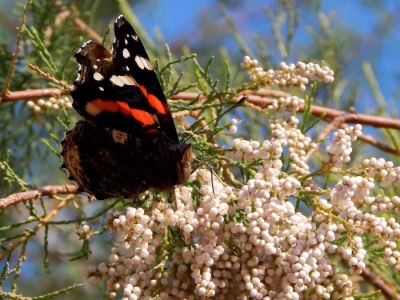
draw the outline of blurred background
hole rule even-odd
[[[62,1],[65,5],[102,36],[106,35],[114,18],[129,6],[141,25],[140,32],[143,40],[154,58],[167,42],[174,56],[180,56],[188,49],[197,54],[198,61],[205,64],[211,56],[217,57],[213,72],[218,76],[218,62],[229,56],[233,78],[239,82],[245,80],[245,74],[239,65],[246,54],[261,61],[265,68],[277,68],[280,62],[312,61],[328,65],[335,70],[336,76],[334,87],[318,94],[317,104],[347,110],[354,109],[362,113],[398,118],[400,110],[400,12],[400,2],[388,0],[316,1],[233,0],[217,1],[210,0],[198,1],[171,0],[119,1],[94,0],[90,1]],[[27,260],[21,272],[19,290],[23,294],[31,296],[62,288],[74,283],[84,282],[84,271],[89,263],[84,259],[68,260],[75,257],[86,245],[77,240],[74,227],[60,227],[57,232],[49,231],[50,265],[48,274],[43,270],[43,233],[27,246]],[[48,157],[48,149],[35,139],[30,145],[29,136],[38,135],[44,127],[43,120],[35,119],[28,131],[20,126],[32,116],[22,101],[17,104],[2,106],[0,112],[0,130],[1,158],[6,156],[5,149],[13,151],[10,160],[26,181],[33,185],[64,183],[66,179],[64,172],[59,170],[59,159]],[[9,63],[9,53],[15,48],[16,30],[24,1],[0,0],[0,55],[3,59],[0,63],[0,84],[4,79]],[[76,66],[73,60],[73,55],[80,43],[89,38],[83,36],[70,42],[62,39],[52,45],[55,54],[62,48],[65,61],[72,67],[61,75],[69,83],[76,75]],[[58,299],[99,299],[103,294],[103,288],[88,284]],[[52,18],[56,0],[36,0],[31,14],[41,15],[41,19]],[[102,260],[110,247],[107,239],[100,238],[91,244],[91,261]],[[16,76],[15,90],[27,88],[38,84],[26,73],[26,67],[22,61],[16,68],[22,72]],[[22,220],[25,216],[25,210],[16,210],[0,213],[1,226],[8,224],[12,218]],[[11,191],[0,179],[0,193],[5,196]],[[94,203],[87,206],[85,213],[89,214],[103,204]],[[366,128],[368,134],[381,135],[376,129]],[[32,150],[37,142],[37,151]]]

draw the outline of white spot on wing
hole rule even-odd
[[[126,59],[130,57],[130,53],[128,49],[126,48],[124,48],[122,53],[124,58]]]
[[[138,36],[136,35],[131,35],[132,38],[136,41],[138,41]]]
[[[87,40],[89,41],[84,42],[81,46],[76,53],[80,53],[82,49],[88,45],[88,44],[92,42],[92,40]]]
[[[128,71],[130,71],[130,68],[127,66],[125,66],[125,69]]]
[[[128,45],[128,40],[126,39],[124,39],[125,45]]]
[[[143,70],[144,69],[153,70],[153,66],[149,60],[145,58],[140,56],[136,56],[135,59],[135,61],[139,68]]]
[[[98,86],[99,90],[104,91],[104,88],[100,86],[99,87]]]
[[[136,86],[138,85],[136,81],[130,76],[119,76],[119,78],[123,81],[125,85],[131,85]]]
[[[86,47],[88,44],[92,42],[92,40],[87,40],[89,41],[84,42],[81,47],[82,48]]]
[[[93,74],[93,78],[97,81],[100,81],[104,79],[103,75],[98,72],[96,72]]]
[[[99,67],[98,66],[94,64],[93,66],[93,70],[94,68],[95,70]]]
[[[110,81],[114,84],[121,87],[125,85],[132,86],[138,86],[137,82],[131,76],[121,75],[122,76],[113,75],[112,77],[111,75]]]
[[[124,86],[124,80],[123,82],[120,78],[120,76],[116,76],[114,75],[112,76],[111,76],[110,80],[113,84],[121,87]]]
[[[137,65],[140,69],[144,69],[144,67],[141,57],[137,56],[135,57],[135,61]]]

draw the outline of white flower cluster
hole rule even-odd
[[[373,177],[366,178],[359,176],[344,176],[331,191],[331,205],[324,200],[320,202],[321,207],[334,210],[343,222],[337,226],[338,233],[345,234],[351,232],[361,235],[367,233],[376,239],[385,249],[384,259],[390,264],[400,270],[400,252],[397,247],[396,241],[400,240],[400,223],[396,221],[393,217],[385,218],[374,213],[387,212],[394,210],[399,211],[400,205],[400,197],[396,196],[392,197],[385,197],[381,195],[370,196],[372,190],[375,186]],[[329,252],[342,255],[343,259],[348,261],[349,266],[360,272],[365,266],[364,258],[365,260],[366,253],[360,236],[354,236],[351,242],[351,247],[347,248],[335,245],[330,245]],[[325,220],[329,216],[317,213],[314,218],[319,221]]]
[[[187,187],[177,188],[175,209],[163,203],[157,203],[153,209],[146,213],[142,209],[128,208],[125,214],[114,215],[113,228],[119,247],[113,248],[107,262],[89,270],[89,277],[94,283],[106,279],[108,294],[113,299],[119,291],[123,293],[122,299],[148,299],[152,296],[158,299],[192,299],[217,297],[219,299],[300,299],[308,295],[315,295],[308,299],[326,299],[342,296],[349,296],[352,292],[352,283],[347,275],[339,272],[326,255],[329,247],[336,238],[334,225],[323,223],[318,226],[312,219],[296,211],[293,203],[282,200],[292,195],[300,188],[299,182],[294,178],[289,177],[271,182],[264,180],[260,173],[239,190],[226,186],[209,171],[201,169],[191,176],[200,183],[201,201],[198,208],[192,198],[192,189]],[[182,235],[183,245],[175,248],[167,261],[157,261],[157,251],[165,245],[166,230],[168,226],[179,229]],[[274,197],[276,191],[281,191]]]
[[[349,162],[351,158],[350,155],[352,151],[352,143],[356,141],[358,137],[362,135],[362,126],[359,124],[347,127],[343,129],[339,129],[334,133],[333,137],[333,141],[328,145],[326,149],[327,153],[325,160],[326,163],[325,168],[330,167],[334,169],[342,168],[343,164]]]
[[[263,85],[278,85],[281,87],[292,87],[290,86],[298,87],[302,90],[305,90],[306,86],[309,82],[309,80],[321,81],[322,82],[329,83],[334,81],[334,72],[327,66],[322,67],[318,64],[312,63],[297,62],[296,64],[286,64],[285,62],[281,62],[278,70],[270,69],[266,71],[261,67],[256,59],[252,59],[248,56],[245,56],[241,66],[247,71],[250,78],[253,81]]]
[[[374,187],[374,183],[370,179],[359,176],[352,177],[348,176],[344,176],[331,191],[331,202],[335,208],[339,211],[343,209],[347,209],[354,206],[359,203],[363,203],[366,199],[369,194],[370,190]]]
[[[80,240],[81,239],[89,239],[92,234],[92,233],[91,229],[89,225],[85,223],[84,223],[77,226],[76,233]]]
[[[275,165],[279,170],[281,161],[279,159],[283,151],[281,141],[276,141],[272,143],[267,140],[261,144],[257,141],[249,141],[238,138],[233,140],[233,148],[234,152],[230,154],[230,158],[237,160],[243,160],[246,162],[251,162],[259,159],[264,161],[268,160],[268,164],[271,161],[275,162],[280,165]]]
[[[267,109],[270,110],[281,112],[288,111],[293,112],[297,112],[303,105],[304,107],[304,99],[302,99],[296,96],[289,96],[287,97],[281,97],[277,99],[273,99],[271,104],[267,106]]]
[[[121,296],[121,300],[152,299],[261,299],[265,300],[328,299],[354,299],[357,282],[351,279],[365,269],[369,240],[363,239],[367,235],[384,250],[381,258],[400,271],[400,252],[397,246],[400,239],[400,224],[390,214],[391,210],[400,212],[400,197],[383,195],[376,187],[400,184],[400,168],[383,159],[369,158],[359,166],[352,166],[351,173],[343,169],[343,175],[330,185],[315,180],[307,162],[307,154],[319,145],[299,129],[299,121],[293,114],[285,119],[286,112],[296,112],[305,101],[294,96],[276,100],[268,109],[276,111],[278,116],[269,120],[271,138],[261,141],[234,139],[227,155],[233,166],[243,168],[248,167],[245,181],[234,168],[231,172],[236,175],[235,181],[244,180],[241,185],[230,186],[210,170],[199,168],[189,178],[190,186],[176,187],[173,202],[157,201],[148,209],[128,207],[125,212],[116,212],[106,218],[105,226],[117,239],[106,262],[89,268],[88,277],[93,283],[105,282],[109,298]],[[361,134],[361,124],[336,131],[327,148],[327,158],[319,169],[318,176],[350,161],[353,143]],[[323,80],[322,71],[308,71],[306,78]],[[237,133],[237,119],[229,124],[230,133]],[[82,226],[80,233],[84,237],[86,232]],[[244,59],[250,64],[257,65],[254,61]],[[291,70],[298,67],[286,67]]]
[[[32,101],[32,100],[27,101],[27,106],[35,112],[41,112],[44,110],[58,110],[62,108],[72,108],[72,98],[68,96],[62,96],[57,98],[55,97],[51,97],[46,100],[44,99],[40,99],[36,101]]]
[[[372,158],[364,160],[362,164],[363,168],[367,171],[368,176],[374,178],[380,182],[382,186],[387,187],[392,185],[396,185],[400,184],[400,166],[395,167],[392,161],[385,161],[385,159],[372,157]]]
[[[395,266],[400,266],[400,252],[395,241],[400,240],[400,225],[392,218],[386,219],[366,211],[374,205],[381,208],[400,207],[400,197],[391,198],[371,197],[371,191],[374,187],[374,179],[360,176],[343,176],[330,191],[330,202],[321,196],[315,204],[316,211],[309,216],[297,211],[290,199],[302,191],[307,191],[298,177],[298,165],[290,164],[290,172],[282,170],[284,147],[288,147],[290,157],[294,160],[293,149],[312,148],[312,142],[297,129],[298,121],[292,116],[288,121],[272,120],[272,139],[261,142],[234,139],[231,158],[248,162],[260,161],[254,176],[238,189],[228,186],[209,170],[199,169],[189,179],[198,183],[198,196],[193,188],[182,186],[175,190],[175,203],[155,202],[153,207],[147,211],[129,207],[124,214],[115,213],[106,226],[116,237],[117,242],[106,263],[90,268],[88,278],[95,283],[106,281],[109,298],[114,298],[121,292],[123,300],[140,299],[205,299],[351,299],[355,288],[347,272],[359,273],[365,267],[366,251],[362,236],[367,233],[379,240],[385,249],[383,259]],[[346,261],[350,271],[342,270],[336,266],[338,261]],[[319,188],[315,182],[313,190],[325,195],[325,188]],[[379,169],[374,159],[368,170]],[[305,152],[298,156],[302,163]],[[346,242],[338,242],[346,236]],[[333,222],[335,218],[342,221]]]
[[[317,144],[313,142],[311,138],[304,135],[298,127],[299,121],[295,116],[291,116],[288,121],[281,119],[272,120],[270,127],[272,132],[272,136],[277,140],[281,141],[282,144],[288,147],[290,162],[290,166],[292,169],[292,171],[301,175],[305,175],[309,173],[309,165],[307,164],[306,157],[308,151],[317,147]]]
[[[237,119],[234,118],[230,120],[229,128],[229,132],[232,134],[236,134],[238,130],[237,125],[241,122]]]

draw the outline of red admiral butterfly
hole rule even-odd
[[[184,183],[191,172],[191,146],[180,143],[167,102],[155,72],[142,43],[133,28],[121,14],[114,23],[114,38],[112,54],[101,45],[92,41],[85,42],[75,55],[79,65],[79,72],[71,92],[74,108],[86,119],[77,123],[75,127],[67,133],[62,145],[63,167],[67,169],[72,180],[76,181],[82,191],[92,194],[98,199],[117,197],[129,197],[149,189],[160,191],[170,189],[175,185]]]

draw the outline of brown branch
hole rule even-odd
[[[100,44],[101,44],[103,39],[102,38],[99,34],[84,22],[81,18],[78,17],[74,17],[76,18],[73,18],[74,25],[83,32],[87,34],[92,40]],[[71,14],[69,10],[61,1],[57,1],[56,4],[60,9],[63,16],[67,16]]]
[[[400,294],[399,296],[393,288],[392,288],[385,282],[379,277],[372,273],[369,269],[365,268],[364,270],[363,268],[361,275],[364,279],[370,283],[376,288],[380,290],[387,300],[388,299],[393,299],[400,300]]]
[[[357,123],[382,128],[390,128],[400,130],[400,119],[387,118],[351,112],[314,105],[311,105],[311,112],[313,116],[317,116],[328,121],[336,119],[342,119],[342,123]],[[4,101],[10,101],[28,99],[36,99],[42,97],[57,95],[62,95],[66,93],[65,91],[52,88],[50,89],[42,89],[10,92]],[[264,108],[271,104],[274,98],[288,95],[284,92],[271,90],[269,96],[265,89],[262,93],[266,96],[261,96],[253,94],[250,94],[246,91],[238,94],[238,99],[246,95],[246,102],[250,103],[259,107]],[[192,92],[181,92],[171,97],[170,100],[193,100],[198,99],[202,100],[206,99],[207,96]],[[304,107],[300,107],[300,111],[304,112]],[[378,145],[378,143],[370,143],[374,145]],[[70,85],[65,87],[70,89]]]
[[[397,129],[400,130],[400,120],[397,119],[387,118],[363,114],[348,112],[336,109],[329,108],[315,105],[311,105],[311,111],[312,115],[325,119],[330,120],[340,117],[344,117],[344,123],[355,123],[377,127]],[[258,106],[262,108],[266,107],[272,103],[272,99],[256,95],[248,95],[246,101]],[[304,107],[300,107],[300,111],[303,112],[304,111]]]
[[[400,149],[392,147],[388,145],[378,141],[373,137],[369,135],[363,135],[358,138],[359,139],[381,150],[385,152],[390,153],[395,155],[400,156]]]
[[[3,209],[11,205],[14,205],[18,203],[40,198],[42,196],[48,196],[60,194],[74,194],[78,193],[78,186],[72,185],[64,184],[66,185],[51,185],[45,186],[36,190],[32,190],[13,194],[7,197],[0,199],[0,209]]]
[[[90,27],[81,19],[77,17],[75,18],[74,19],[74,25],[82,31],[86,33],[92,40],[100,44],[102,43],[102,37],[95,31]]]
[[[312,115],[327,120],[331,120],[337,118],[344,118],[342,123],[357,123],[376,127],[397,129],[400,130],[400,120],[369,115],[343,111],[341,110],[323,107],[322,106],[312,105],[311,110]],[[259,107],[264,108],[271,104],[276,97],[289,96],[285,93],[280,91],[275,91],[271,90],[270,97],[257,95],[256,93],[250,94],[248,90],[238,94],[238,97],[246,96],[246,101]],[[198,99],[199,93],[183,92],[171,97],[172,100],[193,100]],[[304,107],[300,107],[300,111],[304,112]],[[266,89],[263,90],[264,95],[267,95]],[[199,97],[205,97],[204,95]]]
[[[34,89],[19,91],[8,91],[5,96],[1,99],[0,98],[0,103],[10,102],[11,101],[24,100],[28,100],[44,98],[51,97],[58,97],[63,95],[67,93],[63,90],[55,88],[48,88],[46,89]]]

